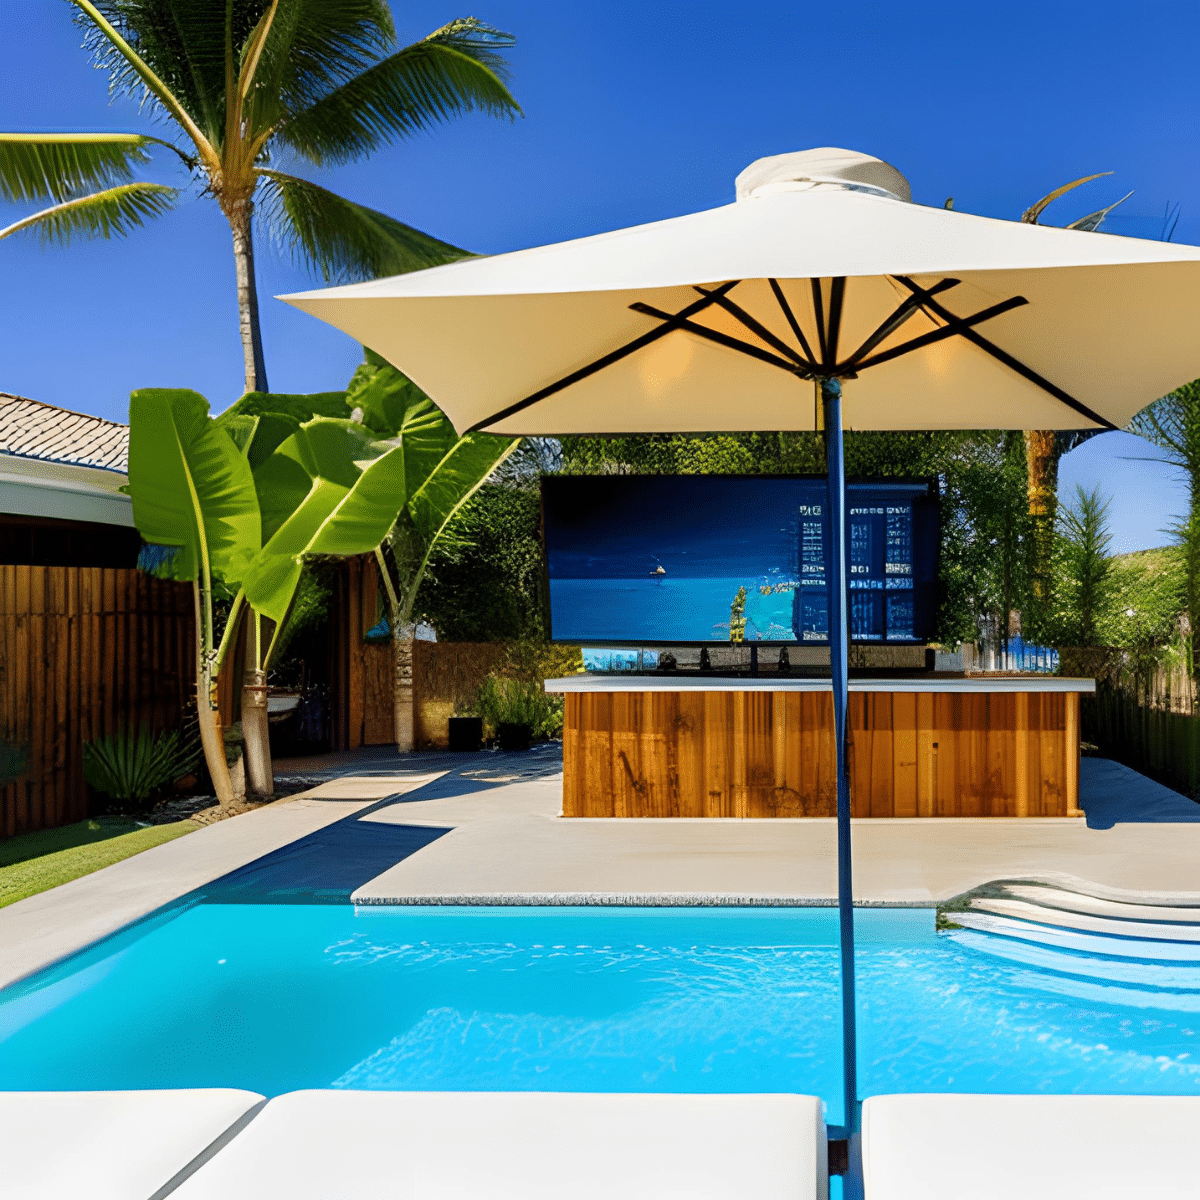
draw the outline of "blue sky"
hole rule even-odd
[[[1105,169],[1115,173],[1051,207],[1046,217],[1060,224],[1137,189],[1112,230],[1157,237],[1166,205],[1182,205],[1176,240],[1200,243],[1200,96],[1194,83],[1200,8],[1193,0],[1145,0],[1141,3],[889,3],[827,4],[565,3],[476,0],[424,2],[393,6],[401,35],[410,40],[468,11],[516,34],[512,86],[527,115],[515,123],[470,117],[359,164],[311,177],[448,240],[481,252],[500,252],[697,210],[730,200],[736,172],[759,156],[820,145],[844,146],[885,157],[908,176],[916,200],[1012,219],[1060,182]],[[196,197],[129,240],[43,250],[34,238],[0,242],[0,389],[123,421],[130,389],[152,385],[193,387],[222,409],[240,394],[241,367],[228,230],[212,202]],[[87,63],[66,0],[25,0],[7,7],[0,129],[146,128],[131,103],[108,103],[106,78]],[[1099,483],[1112,497],[1116,550],[1153,546],[1186,499],[1168,467],[1135,459],[1153,451],[1126,434],[1096,437],[1062,461],[1062,488]],[[312,282],[262,245],[259,252],[264,335],[270,384],[276,391],[315,391],[342,386],[358,362],[359,348],[342,335],[270,298]],[[165,156],[148,177],[178,182]]]

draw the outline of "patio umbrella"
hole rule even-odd
[[[857,1123],[849,782],[846,770],[847,642],[843,427],[861,430],[959,428],[1069,429],[1122,427],[1144,405],[1200,374],[1200,249],[991,219],[912,204],[908,183],[894,167],[869,155],[829,148],[759,159],[738,176],[733,204],[652,224],[386,279],[283,297],[384,355],[436,401],[459,429],[530,435],[823,429],[826,447],[832,547],[830,637],[837,762],[837,805],[845,1092],[849,1135]]]

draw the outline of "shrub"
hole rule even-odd
[[[516,724],[528,726],[534,738],[552,738],[561,734],[563,723],[563,701],[561,696],[548,695],[539,681],[506,677],[492,674],[484,682],[474,702],[464,715],[476,715],[482,717],[486,736],[494,736],[500,724]]]
[[[106,797],[117,807],[140,809],[148,807],[163,789],[175,780],[194,771],[199,761],[200,751],[198,744],[186,741],[179,730],[155,734],[151,733],[148,725],[142,724],[137,731],[128,726],[111,736],[105,736],[83,745],[83,767],[85,779],[92,788]]]

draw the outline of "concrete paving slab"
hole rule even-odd
[[[410,791],[437,777],[439,773],[423,773],[417,776],[410,774],[378,775],[350,775],[323,783],[302,793],[306,800],[377,800],[392,794]]]
[[[836,826],[834,820],[688,820],[566,821],[535,813],[467,822],[354,892],[354,903],[485,903],[762,904],[833,903],[836,896]],[[1039,880],[1067,885],[1081,882],[1122,893],[1196,895],[1200,826],[1135,825],[1097,832],[1077,820],[875,820],[854,822],[855,899],[869,904],[933,904],[997,879]]]
[[[529,778],[507,778],[520,763],[482,765],[475,774],[453,773],[364,818],[364,822],[451,825],[453,831],[353,892],[354,903],[581,904],[829,904],[836,899],[836,826],[832,820],[561,819],[561,775],[545,764]],[[1097,830],[1078,818],[1020,819],[877,819],[854,821],[855,898],[866,904],[934,904],[997,879],[1040,880],[1118,897],[1130,892],[1142,899],[1199,897],[1200,824],[1142,819],[1139,799],[1162,818],[1194,803],[1121,765],[1085,758],[1081,775],[1081,791],[1105,797],[1119,785],[1130,821]]]
[[[425,773],[382,779],[373,794],[352,800],[329,799],[302,794],[220,822],[0,910],[0,987],[4,987],[236,869],[346,817],[361,811],[384,796],[418,788],[434,777]]]

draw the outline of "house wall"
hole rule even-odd
[[[136,530],[126,526],[87,521],[41,518],[0,511],[0,563],[16,565],[56,566],[60,565],[128,568],[136,565],[142,540]]]

